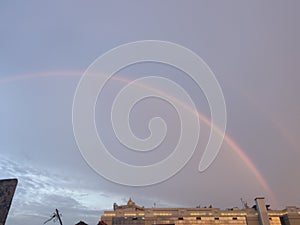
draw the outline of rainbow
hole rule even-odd
[[[270,187],[260,172],[252,161],[233,139],[227,134],[224,135],[224,140],[240,158],[245,164],[271,198],[272,202],[277,205],[278,205],[275,195]],[[3,84],[18,81],[31,79],[36,78],[40,78],[52,76],[82,76],[84,72],[80,71],[55,71],[51,72],[46,72],[31,74],[27,74],[17,75],[0,78],[0,84]],[[184,103],[178,100],[174,99],[176,101],[186,108],[192,113],[196,115],[200,120],[204,122],[207,126],[212,127],[211,121],[204,115],[200,113]],[[127,83],[131,83],[131,80],[119,77],[113,77],[112,79]],[[160,90],[157,90],[152,87],[147,86],[143,84],[138,84],[146,88],[150,88],[164,95],[168,95]],[[222,134],[222,132],[214,123],[214,129],[217,133]]]

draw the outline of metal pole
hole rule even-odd
[[[56,213],[60,223],[60,225],[64,225],[62,223],[62,221],[59,214],[58,209],[56,209]]]

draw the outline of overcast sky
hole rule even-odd
[[[241,207],[241,196],[252,206],[254,197],[264,196],[272,208],[282,209],[288,205],[300,205],[299,185],[300,155],[299,149],[300,119],[299,89],[300,79],[300,28],[300,1],[289,1],[116,1],[0,1],[0,178],[18,178],[19,182],[6,225],[21,224],[39,225],[50,217],[57,207],[61,212],[64,224],[74,224],[81,220],[91,224],[97,224],[104,209],[112,209],[112,203],[125,204],[130,196],[138,205],[163,207],[172,206],[191,207],[212,205],[219,208]],[[201,123],[201,134],[195,153],[185,167],[167,181],[147,187],[132,187],[120,185],[106,180],[89,167],[81,155],[74,137],[72,123],[72,104],[76,88],[83,73],[94,60],[109,50],[122,44],[146,39],[170,41],[184,46],[195,52],[209,65],[219,82],[225,98],[227,113],[227,133],[254,165],[254,170],[238,153],[230,143],[224,143],[218,156],[211,166],[203,173],[198,173],[198,165],[208,138],[209,128],[206,123]],[[146,156],[129,150],[119,143],[114,134],[108,117],[114,97],[125,84],[124,80],[130,80],[146,76],[164,76],[177,82],[190,94],[199,112],[209,118],[210,110],[204,95],[184,73],[168,66],[151,63],[144,63],[126,68],[117,73],[118,79],[112,79],[97,101],[95,118],[99,134],[112,154],[120,160],[131,164],[142,165],[162,160],[172,152],[180,134],[178,117],[170,104],[155,98],[142,101],[132,110],[130,121],[133,131],[142,138],[149,136],[148,123],[153,116],[162,116],[168,126],[168,133],[162,145]],[[255,173],[255,169],[262,176],[261,181]],[[266,183],[269,189],[264,186],[262,180]]]

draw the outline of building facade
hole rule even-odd
[[[300,208],[294,207],[288,207],[283,210],[272,210],[268,209],[263,198],[256,198],[255,200],[256,204],[251,208],[246,207],[243,209],[235,208],[223,210],[216,208],[147,208],[136,205],[131,199],[128,201],[127,205],[122,205],[120,206],[114,203],[112,211],[105,211],[101,218],[102,222],[108,225],[230,225],[300,225]]]
[[[17,179],[3,179],[5,180],[0,180],[0,225],[4,225],[6,221],[7,216],[11,205],[12,201],[16,188],[18,181]]]

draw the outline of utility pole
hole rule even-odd
[[[55,223],[56,219],[58,219],[60,224],[61,225],[63,225],[62,222],[58,209],[56,209],[51,218],[45,221],[44,224],[45,224],[50,221],[53,220],[54,220]]]

